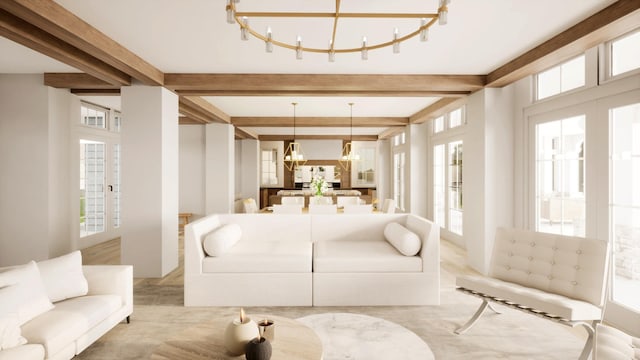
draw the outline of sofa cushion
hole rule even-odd
[[[0,351],[0,360],[40,360],[44,359],[45,354],[43,346],[39,344],[28,344]]]
[[[203,261],[203,273],[249,273],[253,272],[266,273],[274,273],[311,272],[312,252],[312,246],[311,242],[291,240],[284,240],[282,241],[240,241],[236,245],[221,256],[215,257],[206,257]]]
[[[0,287],[4,287],[13,284],[17,285],[20,302],[18,306],[18,318],[21,325],[41,314],[48,311],[54,307],[48,297],[36,263],[32,261],[26,264],[9,268],[0,273]]]
[[[421,241],[417,234],[412,232],[403,226],[392,221],[391,223],[387,224],[384,230],[385,239],[397,249],[402,254],[406,256],[414,256],[420,251],[421,245]]]
[[[18,308],[21,301],[20,294],[20,290],[18,285],[11,285],[0,289],[0,351],[18,346],[26,343],[26,339],[21,336],[21,332],[18,313]]]
[[[242,229],[238,224],[230,223],[221,226],[213,230],[213,231],[206,235],[203,241],[203,248],[208,256],[219,256],[225,253],[239,241],[242,235]]]
[[[537,289],[527,287],[493,278],[477,276],[464,276],[456,278],[456,285],[466,289],[475,291],[501,299],[507,299],[511,302],[522,305],[569,320],[600,320],[602,313],[600,308],[590,303]]]
[[[82,269],[82,260],[80,251],[74,251],[74,252],[58,257],[38,262],[37,264],[49,298],[53,302],[57,302],[69,298],[86,295],[88,291],[88,284]]]
[[[328,241],[316,242],[314,245],[314,272],[338,273],[343,272],[418,272],[422,271],[422,259],[417,256],[401,256],[395,248],[385,241],[340,240],[342,241]]]
[[[48,358],[60,352],[68,345],[116,311],[122,307],[122,298],[117,295],[96,295],[94,296],[85,296],[68,299],[57,303],[54,309],[37,317],[22,326],[22,333],[29,343],[43,344]]]

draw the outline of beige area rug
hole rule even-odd
[[[322,341],[323,349],[323,360],[373,360],[410,359],[433,360],[434,356],[429,347],[423,340],[414,333],[403,327],[390,321],[366,315],[347,313],[327,313],[305,316],[296,320],[310,327]]]
[[[419,336],[431,349],[436,359],[577,359],[584,343],[583,339],[564,326],[511,309],[499,307],[503,312],[499,315],[488,311],[472,330],[460,336],[453,334],[453,330],[468,319],[480,304],[480,300],[449,289],[443,289],[440,306],[356,307],[292,307],[246,308],[247,313],[263,313],[295,318],[324,313],[345,313],[360,314],[381,318],[400,325]],[[164,286],[158,295],[141,289],[144,294],[136,297],[134,311],[130,324],[120,324],[74,359],[96,360],[109,359],[147,359],[156,347],[179,332],[196,324],[220,317],[233,318],[238,313],[238,308],[218,307],[184,307],[178,304],[182,286]],[[173,305],[167,305],[168,298],[173,301]]]

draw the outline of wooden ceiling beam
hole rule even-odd
[[[378,139],[381,140],[387,139],[400,133],[403,131],[403,128],[400,128],[396,127],[394,128],[390,128],[384,131],[378,135]]]
[[[120,86],[104,81],[86,73],[44,73],[44,85],[57,88],[80,89],[101,89],[120,90]]]
[[[307,91],[299,90],[284,90],[276,89],[256,91],[252,90],[237,90],[233,91],[225,90],[172,90],[180,95],[185,96],[286,96],[290,97],[294,96],[337,97],[361,96],[372,97],[454,97],[458,98],[466,96],[472,93],[471,91],[409,91],[391,90],[375,91],[364,89],[345,91],[329,91],[311,90]]]
[[[460,103],[459,99],[451,98],[443,98],[418,112],[414,114],[408,119],[411,124],[418,124],[437,117],[443,114],[449,110],[453,108],[459,103]]]
[[[483,88],[487,77],[483,75],[426,75],[418,74],[414,75],[364,74],[187,74],[167,74],[165,76],[165,86],[181,94],[214,95],[290,95],[295,94],[336,96],[341,95],[368,94],[379,96],[394,94],[405,96],[409,94],[424,96],[438,96],[435,94],[446,94],[452,96],[461,96]]]
[[[251,139],[258,140],[258,135],[255,134],[245,129],[240,129],[242,128],[235,127],[235,138],[238,139]]]
[[[615,38],[636,28],[640,22],[640,0],[619,0],[609,6],[521,55],[496,69],[487,75],[487,87],[502,87],[530,75],[537,73],[582,53],[592,47]]]
[[[301,140],[349,140],[351,139],[355,141],[373,141],[378,140],[378,135],[353,135],[351,138],[350,135],[300,135],[296,134],[295,139]],[[287,135],[259,135],[257,140],[264,141],[275,141],[292,140],[294,139],[292,133]]]
[[[293,127],[293,117],[231,117],[231,123],[236,126],[249,127]],[[295,127],[351,127],[351,117],[296,117],[295,122]],[[353,127],[377,127],[400,126],[404,126],[409,123],[409,119],[401,117],[353,117]]]
[[[198,119],[186,116],[180,116],[179,119],[179,125],[203,125],[207,123],[205,123]]]
[[[131,80],[129,75],[105,63],[67,43],[9,13],[4,10],[0,9],[0,35],[31,49],[85,72],[99,82],[101,86],[112,86],[129,85]]]
[[[1,0],[0,8],[49,34],[61,40],[132,77],[139,80],[147,85],[164,85],[164,75],[161,71],[150,64],[95,28],[54,1],[48,0]]]
[[[199,113],[209,119],[209,122],[230,123],[231,119],[230,116],[209,102],[205,100],[200,97],[188,96],[179,96],[179,105],[187,108],[191,111],[195,111]]]
[[[120,89],[71,89],[70,92],[77,95],[86,96],[120,96]]]

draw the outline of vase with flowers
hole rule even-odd
[[[323,195],[328,189],[328,184],[324,179],[323,177],[319,176],[314,176],[310,184],[310,187],[313,192],[314,196],[323,196]]]

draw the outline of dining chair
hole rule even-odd
[[[328,205],[326,204],[310,204],[309,207],[309,214],[336,214],[337,212],[337,205],[335,204]]]
[[[332,197],[328,196],[311,196],[309,199],[309,205],[332,205],[333,201]]]
[[[394,199],[390,199],[388,198],[384,200],[383,205],[381,211],[383,213],[395,213],[396,210],[395,201]]]
[[[284,196],[282,197],[281,198],[281,204],[284,205],[300,205],[304,206],[304,204],[305,200],[303,196]]]
[[[344,207],[346,205],[358,205],[360,200],[359,197],[355,196],[338,196],[337,199],[337,205],[340,209],[340,207]]]
[[[255,199],[251,198],[250,198],[243,200],[243,205],[245,214],[246,213],[256,213],[258,212],[258,208]]]
[[[300,214],[302,213],[303,205],[297,204],[274,204],[273,207],[273,213],[276,214]]]
[[[344,213],[347,214],[358,214],[371,213],[373,212],[373,208],[371,204],[359,205],[348,204],[344,206]]]

